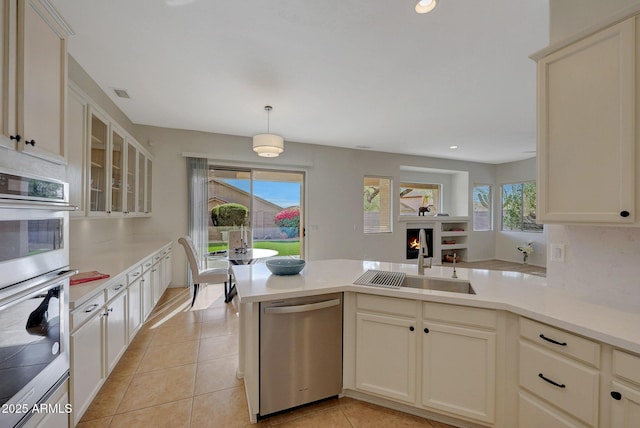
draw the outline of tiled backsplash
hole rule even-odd
[[[569,226],[547,225],[548,244],[565,244],[564,262],[558,262],[547,259],[547,274],[548,286],[561,288],[574,293],[587,300],[612,306],[628,311],[636,312],[640,311],[640,228],[613,227]]]

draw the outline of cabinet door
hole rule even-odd
[[[358,312],[356,318],[356,387],[361,390],[375,393],[385,397],[403,401],[411,404],[415,404],[416,376],[416,347],[417,333],[415,320]]]
[[[137,151],[134,145],[129,142],[127,144],[127,157],[126,180],[126,201],[125,214],[132,214],[136,212],[136,199],[137,159]]]
[[[109,154],[108,145],[108,121],[96,112],[91,109],[90,114],[89,131],[90,135],[89,170],[89,211],[93,214],[106,214],[107,208],[107,200],[108,158]]]
[[[431,408],[447,411],[486,422],[493,422],[495,411],[496,333],[472,328],[450,325],[429,321],[423,323],[422,388],[422,404]]]
[[[110,213],[122,213],[124,205],[124,194],[123,189],[125,165],[125,139],[122,133],[115,129],[112,129],[111,134],[111,154],[110,158],[111,162],[110,187]]]
[[[129,330],[129,338],[132,339],[139,329],[142,324],[142,302],[141,283],[139,279],[128,286],[128,306],[129,310],[128,314]]]
[[[169,251],[165,257],[164,262],[164,270],[163,277],[164,281],[163,286],[165,290],[171,284],[172,280],[172,262],[170,249]]]
[[[164,290],[162,284],[162,280],[161,273],[162,263],[156,263],[151,269],[151,279],[153,291],[153,305],[157,304]]]
[[[137,212],[140,214],[144,214],[146,210],[145,206],[146,198],[146,156],[142,153],[138,153],[138,175],[137,196]]]
[[[85,100],[73,88],[69,87],[67,101],[67,139],[68,149],[67,158],[68,162],[66,172],[69,185],[69,203],[78,207],[78,210],[70,212],[71,216],[85,216],[85,203],[86,181],[85,167],[86,163],[86,146],[87,116],[88,106]]]
[[[73,425],[77,424],[101,386],[104,379],[103,366],[102,323],[103,313],[97,313],[84,325],[71,335],[71,383],[73,414],[74,421]]]
[[[1,134],[0,137],[0,145],[13,149],[17,148],[14,140],[9,137],[17,135],[16,103],[16,73],[15,66],[17,59],[17,1],[6,1],[0,9],[0,35],[2,42],[0,45],[0,51],[4,66],[3,69],[4,74],[0,88],[1,94],[0,115]]]
[[[640,388],[631,388],[613,380],[611,394],[612,399],[611,418],[611,427],[622,428],[632,428],[640,426]]]
[[[106,326],[105,330],[106,338],[106,343],[107,373],[110,373],[115,366],[120,357],[124,352],[128,343],[127,338],[127,322],[126,313],[127,303],[126,298],[127,294],[123,292],[110,303],[109,303],[106,309]]]
[[[521,391],[519,394],[518,415],[518,428],[587,428],[587,425],[580,423],[544,402],[535,398],[527,393]],[[616,424],[611,427],[618,427]]]
[[[146,270],[148,271],[144,272],[140,281],[141,282],[142,302],[142,307],[143,321],[147,319],[148,316],[153,308],[154,304],[153,299],[153,290],[151,278],[151,270]]]
[[[21,137],[17,147],[26,153],[59,163],[66,163],[65,154],[64,118],[66,89],[66,63],[67,59],[66,36],[61,18],[52,16],[50,10],[44,8],[41,2],[34,0],[18,0],[18,25],[17,110],[18,133]]]
[[[145,214],[151,214],[152,210],[152,184],[153,180],[152,175],[152,160],[147,157],[146,166],[146,188],[145,193],[146,197],[145,202]]]
[[[635,219],[635,90],[635,69],[634,20],[630,19],[600,32],[549,55],[538,62],[538,220],[544,222],[634,223]]]

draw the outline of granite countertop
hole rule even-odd
[[[355,285],[354,281],[368,269],[404,272],[408,275],[417,276],[417,265],[394,263],[340,259],[336,260],[308,261],[300,275],[286,276],[273,276],[264,264],[233,266],[240,303],[248,303],[334,292],[355,292],[476,307],[504,310],[549,324],[636,353],[640,353],[640,314],[633,313],[587,301],[559,289],[548,287],[545,278],[521,273],[475,269],[457,268],[458,279],[470,282],[476,293],[472,295],[410,288],[392,289]],[[451,279],[452,267],[435,266],[425,270],[425,277]]]
[[[108,278],[71,286],[69,302],[71,310],[79,306],[116,281],[126,281],[126,278],[119,278],[119,275],[125,273],[138,265],[157,251],[172,243],[171,241],[146,241],[102,248],[99,247],[81,251],[70,250],[70,269],[74,269],[80,272],[94,271],[111,275]]]

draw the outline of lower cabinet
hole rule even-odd
[[[106,337],[106,357],[107,373],[111,372],[126,349],[128,344],[127,327],[127,294],[124,290],[106,306],[104,316],[106,321],[104,333]]]
[[[127,289],[128,317],[128,325],[129,339],[131,340],[139,330],[142,324],[142,294],[141,281],[138,279],[130,283]]]
[[[496,311],[489,310],[431,303],[423,303],[422,343],[422,404],[427,407],[444,411],[486,422],[493,423],[495,416],[496,376]]]
[[[630,428],[640,426],[640,357],[624,352],[617,350],[613,350],[612,367],[612,371],[614,378],[611,383],[611,387],[607,398],[611,401],[611,427]]]
[[[495,311],[446,304],[426,303],[410,300],[358,294],[356,300],[355,389],[425,409],[490,425],[495,422],[496,372],[496,333],[497,317]]]
[[[149,269],[142,273],[140,281],[142,293],[142,318],[145,319],[147,318],[153,308],[154,304],[153,291],[153,286],[151,276],[151,270]]]

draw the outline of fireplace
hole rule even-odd
[[[419,254],[419,236],[420,228],[410,228],[406,230],[406,259],[417,259]],[[424,228],[426,236],[428,251],[428,257],[433,257],[434,252],[433,245],[433,228]]]

